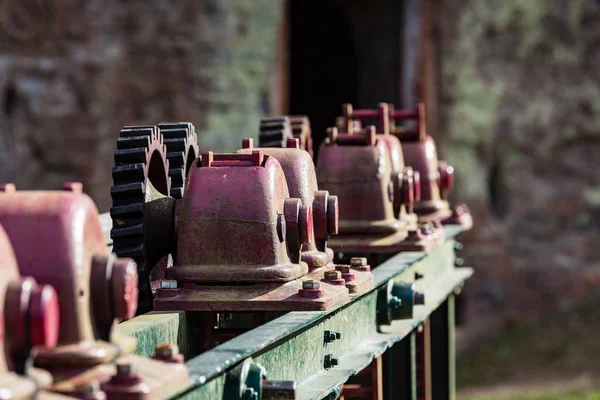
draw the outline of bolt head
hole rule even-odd
[[[341,279],[342,274],[340,271],[332,270],[328,270],[330,271],[325,271],[324,275],[324,279],[329,280],[334,280]]]
[[[336,271],[338,271],[344,274],[350,273],[350,266],[348,265],[336,265],[335,267]]]
[[[178,346],[173,344],[159,344],[155,349],[155,355],[156,357],[165,358],[170,358],[179,354]]]
[[[352,257],[350,261],[351,265],[351,266],[356,267],[364,266],[367,265],[367,258],[363,257]]]
[[[100,386],[99,382],[94,380],[94,381],[85,382],[81,384],[76,387],[76,392],[81,393],[95,393],[99,391],[100,390]]]
[[[319,281],[311,280],[307,280],[302,282],[302,289],[307,290],[316,290],[320,289],[320,283]]]
[[[162,280],[161,279],[160,284],[161,289],[177,289],[178,285],[176,280]]]
[[[413,301],[415,305],[424,305],[425,303],[425,295],[422,293],[418,292],[414,292],[414,299]]]
[[[129,363],[118,363],[116,366],[117,374],[120,375],[126,375],[131,374],[135,371],[134,370],[133,366]]]

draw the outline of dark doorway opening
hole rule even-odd
[[[335,125],[335,118],[341,114],[341,105],[348,102],[357,103],[357,61],[351,28],[339,4],[331,0],[314,1],[310,0],[291,0],[289,9],[290,27],[290,77],[289,110],[291,115],[306,115],[310,118],[312,130],[314,151],[316,156],[320,144],[325,137],[325,132],[327,128]]]

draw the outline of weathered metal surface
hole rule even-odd
[[[202,154],[202,161],[192,166],[185,199],[180,213],[178,233],[177,254],[173,268],[169,269],[168,278],[180,281],[199,282],[284,282],[298,278],[308,272],[307,264],[299,262],[301,244],[311,241],[312,207],[298,204],[300,199],[290,199],[284,174],[277,160],[256,150],[249,154],[214,154],[210,152]]]
[[[61,326],[59,340],[60,344],[70,344],[97,339],[107,339],[114,320],[124,320],[133,316],[137,303],[137,275],[132,260],[108,257],[95,205],[87,195],[75,192],[29,191],[18,192],[0,194],[0,223],[4,226],[13,246],[21,274],[35,277],[38,282],[52,285],[56,290],[60,299]],[[32,252],[31,243],[36,243],[36,249]]]
[[[264,148],[282,148],[289,147],[290,141],[293,138],[298,140],[298,147],[308,152],[311,158],[314,156],[313,149],[312,133],[310,125],[310,121],[308,117],[304,115],[296,115],[294,116],[270,117],[261,119],[259,131],[259,147]]]
[[[358,110],[354,110],[351,104],[345,104],[342,106],[343,118],[343,124],[345,131],[349,133],[358,132],[365,121],[374,120],[378,120],[377,133],[377,138],[384,142],[387,146],[391,161],[392,169],[393,199],[395,217],[409,222],[413,225],[412,229],[416,229],[416,215],[413,214],[413,203],[419,200],[419,183],[420,175],[405,163],[403,154],[401,144],[398,138],[390,134],[390,114],[389,105],[385,103],[380,103],[377,110],[370,110],[364,109]]]
[[[299,148],[299,139],[289,139],[288,148],[270,148],[262,147],[260,151],[277,159],[283,170],[288,188],[291,197],[300,199],[303,205],[312,207],[313,212],[312,231],[313,242],[302,244],[301,255],[302,261],[307,263],[309,269],[330,266],[333,260],[333,251],[327,247],[327,242],[330,236],[338,234],[339,209],[337,196],[330,196],[329,191],[319,190],[314,165],[312,159],[307,152]],[[250,154],[254,149],[252,139],[244,139],[242,145],[243,149],[237,153]]]
[[[185,311],[164,312],[153,311],[124,322],[117,326],[119,334],[135,337],[137,341],[136,355],[147,357],[153,357],[157,344],[175,344],[179,346],[180,351],[184,354],[188,353],[187,341],[193,339],[188,337],[188,333],[186,323],[186,315]]]
[[[328,139],[321,145],[317,167],[317,176],[321,186],[338,196],[340,200],[339,235],[332,237],[329,243],[334,251],[359,255],[367,253],[395,253],[401,251],[429,251],[434,247],[439,239],[439,235],[433,235],[433,231],[418,231],[415,223],[405,213],[403,219],[397,219],[393,202],[396,185],[405,184],[410,186],[410,180],[399,184],[400,175],[393,175],[393,164],[387,144],[375,134],[375,127],[368,127],[365,131],[353,133],[338,133],[336,128],[331,128],[328,133]],[[412,191],[408,189],[408,199],[414,198]]]
[[[343,284],[342,287],[329,284],[322,284],[319,295],[314,297],[306,297],[301,294],[304,278],[300,278],[289,282],[281,283],[255,283],[239,286],[215,285],[193,285],[172,289],[158,289],[155,304],[155,310],[160,311],[176,310],[199,311],[285,311],[289,310],[310,311],[319,311],[338,306],[348,301],[348,290]]]
[[[292,131],[293,137],[299,140],[299,148],[307,151],[312,158],[314,156],[313,147],[312,132],[308,116],[302,115],[295,115],[293,116],[288,116],[290,120]]]
[[[28,399],[40,394],[39,389],[48,386],[51,382],[51,377],[47,374],[26,367],[26,360],[33,346],[41,346],[52,347],[56,345],[58,339],[59,325],[59,307],[56,293],[51,286],[38,284],[32,277],[20,277],[16,259],[11,245],[4,230],[0,225],[0,389],[4,398],[15,399]],[[30,376],[19,376],[15,372],[23,373]]]
[[[170,196],[176,199],[182,199],[184,194],[187,174],[193,162],[199,155],[197,142],[198,140],[194,125],[188,122],[161,122],[158,126],[160,133],[163,137],[169,169],[168,173],[171,183],[169,192]]]
[[[276,380],[297,381],[296,399],[319,399],[336,390],[352,375],[363,369],[392,345],[405,338],[438,308],[472,273],[471,268],[454,268],[454,245],[451,239],[442,246],[438,247],[428,254],[421,252],[398,254],[375,269],[373,273],[376,287],[383,287],[391,278],[398,282],[413,282],[416,290],[424,292],[426,301],[425,305],[415,306],[412,319],[394,321],[388,326],[381,326],[376,323],[377,290],[372,290],[356,297],[343,306],[320,312],[291,312],[222,344],[214,349],[189,360],[186,364],[190,370],[191,380],[184,397],[192,399],[219,398],[223,395],[224,374],[246,358],[251,357],[266,368],[267,378]],[[338,365],[328,370],[323,367],[325,355],[333,355],[338,361]],[[340,332],[340,339],[325,344],[324,331]],[[446,235],[451,238],[461,231],[462,227],[446,226]],[[414,283],[416,272],[424,276]],[[156,330],[165,330],[164,326],[156,326]]]
[[[177,251],[173,267],[165,270],[166,278],[156,293],[155,310],[238,311],[281,310],[321,310],[338,305],[347,300],[348,293],[346,289],[323,284],[322,293],[314,299],[301,296],[302,278],[308,271],[308,265],[300,260],[302,245],[311,243],[314,234],[312,204],[304,204],[299,198],[290,198],[285,176],[277,159],[256,150],[249,150],[248,154],[221,154],[205,153],[191,168],[184,202],[181,207],[177,224]],[[332,213],[322,213],[326,228],[331,214],[335,215],[335,205]]]
[[[126,398],[162,398],[174,395],[187,383],[187,369],[183,366],[168,370],[169,363],[129,355],[135,348],[135,340],[118,335],[113,329],[115,322],[134,317],[137,303],[137,270],[133,260],[107,254],[97,210],[90,198],[81,192],[81,184],[65,184],[63,192],[43,191],[0,193],[0,219],[12,244],[21,274],[33,276],[37,281],[56,287],[55,306],[60,309],[61,321],[57,347],[36,347],[30,357],[34,365],[51,373],[54,381],[50,389],[54,392],[80,397],[85,392],[115,398],[117,392],[128,393]],[[36,308],[27,313],[34,318],[27,326],[36,330],[31,342],[38,343],[48,335],[51,327],[40,313],[48,309],[48,305],[36,300],[36,288],[31,281],[25,288],[32,294],[28,304]],[[139,371],[138,377],[122,377],[114,368],[114,363],[124,363]],[[23,294],[7,298],[14,309],[24,309],[14,301],[26,299]],[[47,304],[53,293],[40,293]],[[21,334],[17,328],[9,334]],[[26,330],[22,338],[27,339]],[[37,243],[33,250],[31,243]]]
[[[135,126],[122,129],[119,136],[114,154],[115,165],[112,170],[113,182],[111,189],[111,195],[113,202],[110,212],[113,223],[111,234],[114,244],[113,250],[119,257],[130,257],[134,259],[137,265],[139,277],[139,302],[138,313],[149,312],[152,308],[152,297],[150,281],[150,275],[151,269],[162,256],[154,254],[155,249],[147,245],[148,233],[145,224],[146,203],[154,199],[169,195],[171,183],[168,173],[170,167],[167,158],[167,150],[162,136],[156,126]]]
[[[285,116],[280,117],[275,117],[263,118],[260,120],[259,131],[259,147],[286,147],[288,139],[293,138],[291,123],[289,118]]]
[[[472,220],[468,211],[464,206],[453,210],[448,203],[447,194],[453,187],[453,168],[444,161],[438,161],[436,146],[432,137],[427,135],[425,123],[425,113],[424,104],[420,103],[415,110],[394,110],[392,105],[389,105],[389,128],[392,134],[400,138],[406,163],[420,173],[420,183],[421,199],[415,203],[414,210],[419,216],[419,220],[426,221],[439,220],[443,223],[462,223],[468,230],[472,225]],[[396,126],[396,122],[406,120],[416,120],[416,129],[408,129],[402,126]]]

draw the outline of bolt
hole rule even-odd
[[[423,240],[425,235],[420,231],[422,230],[409,230],[408,233],[407,240],[417,242]]]
[[[305,290],[316,290],[320,289],[320,282],[315,280],[304,280],[302,284],[302,289]]]
[[[458,267],[464,265],[464,260],[461,258],[457,258],[459,257],[455,258],[454,265]]]
[[[10,183],[5,183],[7,184],[0,184],[0,192],[8,193],[12,193],[16,192],[16,188],[14,184]]]
[[[414,299],[413,301],[415,305],[424,305],[425,303],[425,295],[422,293],[418,292],[414,292]]]
[[[414,277],[415,282],[417,280],[423,279],[424,275],[418,272],[415,272]]]
[[[98,381],[89,381],[81,384],[76,387],[76,391],[79,393],[94,393],[99,391],[100,389],[100,385]]]
[[[275,381],[263,380],[262,385],[263,395],[262,399],[296,399],[296,387],[297,386],[295,381]]]
[[[336,280],[341,279],[342,273],[339,271],[333,270],[329,270],[324,272],[324,279],[327,280]]]
[[[339,265],[335,265],[335,270],[341,272],[342,274],[346,274],[351,272],[350,270],[350,266],[346,265],[337,264]]]
[[[178,345],[167,343],[162,343],[164,344],[159,344],[154,350],[154,357],[159,358],[163,358],[167,359],[179,355],[179,347],[176,346]]]
[[[309,298],[313,299],[323,297],[324,291],[320,289],[320,282],[313,280],[306,280],[302,282],[302,289],[299,289],[299,295],[302,297]]]
[[[363,257],[352,257],[350,261],[350,265],[353,267],[359,267],[367,265],[367,258]]]
[[[258,397],[258,393],[252,388],[246,388],[243,393],[242,400],[259,400]]]
[[[367,258],[363,257],[352,257],[350,261],[351,268],[361,271],[366,272],[370,272],[371,268],[367,263]]]
[[[178,285],[177,281],[175,280],[162,280],[161,279],[160,284],[161,289],[177,289]]]
[[[77,193],[82,193],[82,189],[83,187],[81,182],[65,182],[63,185],[62,190]]]
[[[454,245],[454,249],[455,251],[459,251],[463,249],[463,244],[459,242],[455,242]]]
[[[434,229],[432,224],[424,224],[420,226],[420,230],[422,234],[427,235],[431,235],[434,233]]]
[[[134,366],[128,363],[119,363],[116,365],[117,375],[129,375],[134,373]]]
[[[325,355],[324,360],[324,367],[325,369],[329,369],[338,365],[339,364],[339,360],[331,354],[327,354],[329,355]]]
[[[338,332],[334,332],[327,330],[324,333],[324,342],[326,343],[330,343],[341,338],[341,334]]]
[[[396,309],[402,306],[402,300],[399,298],[395,296],[394,296],[389,299],[389,304],[390,308],[395,309]]]

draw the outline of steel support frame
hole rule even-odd
[[[459,226],[445,226],[447,241],[429,253],[413,252],[401,253],[384,262],[374,270],[375,289],[354,298],[347,304],[325,312],[291,312],[230,340],[187,361],[191,377],[188,389],[178,398],[193,399],[222,399],[226,374],[246,359],[251,358],[266,368],[268,380],[296,381],[296,399],[313,399],[334,398],[339,389],[349,378],[367,367],[378,357],[383,355],[384,383],[384,398],[403,399],[416,398],[414,357],[415,345],[415,333],[419,326],[429,319],[431,326],[431,374],[433,399],[454,399],[454,293],[473,272],[471,268],[454,268],[454,237],[462,231]],[[151,356],[155,345],[164,342],[176,343],[186,350],[198,338],[195,332],[188,332],[186,312],[150,313],[119,325],[120,332],[139,338],[138,355]],[[426,295],[426,305],[414,307],[413,319],[395,321],[389,326],[378,326],[376,321],[377,289],[385,286],[390,279],[412,283]],[[323,339],[325,330],[339,332],[342,338],[326,345]],[[324,358],[328,354],[338,359],[338,365],[330,369],[324,369]],[[384,375],[388,370],[396,374],[392,380]],[[415,282],[415,271],[425,277]],[[163,322],[168,319],[172,320],[167,325]],[[398,362],[410,363],[398,366]]]

